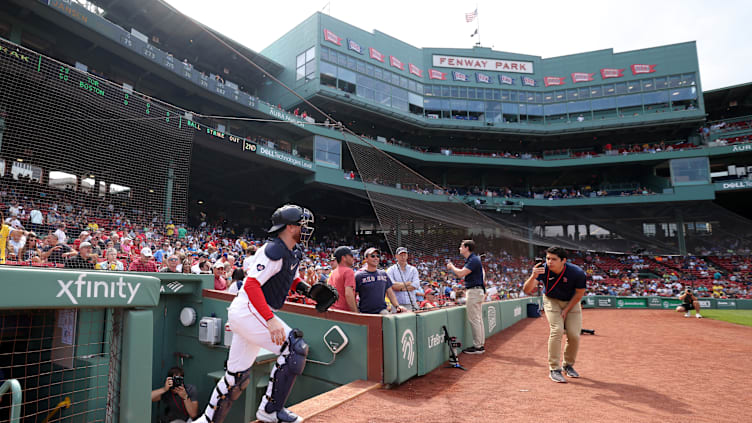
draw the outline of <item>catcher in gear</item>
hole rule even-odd
[[[256,414],[257,419],[263,422],[302,422],[301,418],[288,410],[284,406],[297,376],[303,372],[309,347],[304,340],[302,331],[291,328],[273,312],[281,309],[291,288],[317,302],[316,309],[322,313],[337,300],[337,292],[326,285],[316,284],[310,287],[298,277],[298,266],[303,254],[299,242],[305,246],[313,233],[314,216],[308,209],[288,204],[277,209],[272,216],[272,225],[268,232],[273,236],[256,253],[246,270],[246,279],[241,290],[228,308],[228,322],[234,334],[228,357],[226,372],[214,389],[204,414],[194,422],[223,422],[234,402],[250,382],[250,369],[260,349],[264,348],[279,355],[270,377],[270,381]]]

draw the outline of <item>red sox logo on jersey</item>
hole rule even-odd
[[[563,280],[564,283],[567,283],[568,281],[566,277],[564,277]]]
[[[259,271],[263,271],[265,268],[266,267],[262,264],[258,264],[257,266],[257,270]]]

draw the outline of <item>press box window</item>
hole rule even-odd
[[[317,165],[322,165],[328,167],[341,168],[341,145],[340,141],[316,135],[314,138],[314,160]]]
[[[315,47],[311,47],[303,53],[299,54],[296,58],[296,80],[300,80],[305,78],[306,80],[313,79],[316,71],[315,54]]]

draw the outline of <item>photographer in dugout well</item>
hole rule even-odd
[[[160,401],[159,412],[159,422],[174,423],[184,423],[190,419],[196,418],[198,414],[198,407],[197,394],[195,386],[184,383],[184,373],[181,367],[174,367],[169,370],[163,386],[152,391],[151,396],[152,402]]]
[[[686,290],[679,295],[679,299],[682,301],[682,305],[677,306],[676,311],[679,312],[685,312],[684,317],[691,317],[691,311],[693,308],[696,312],[696,318],[700,319],[702,316],[700,313],[700,306],[699,302],[697,298],[692,292],[691,288],[687,288]]]

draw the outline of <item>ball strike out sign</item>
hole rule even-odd
[[[534,73],[533,66],[533,62],[521,61],[500,60],[484,58],[478,58],[457,56],[433,55],[433,66],[438,67],[443,67],[467,69],[482,70],[502,72],[509,72],[530,74]]]

